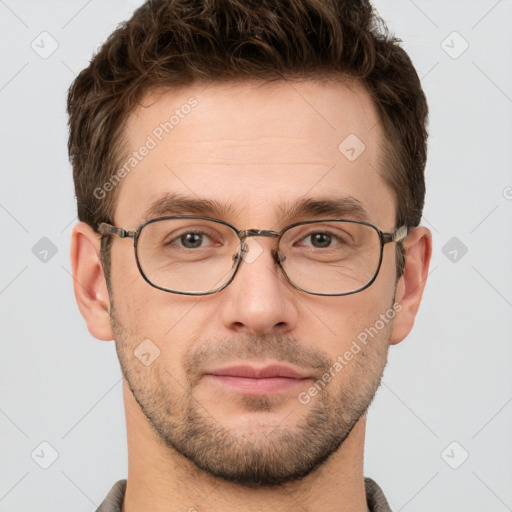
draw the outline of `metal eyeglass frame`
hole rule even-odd
[[[277,249],[284,233],[295,226],[329,222],[344,222],[369,226],[377,232],[380,242],[380,252],[379,261],[375,273],[367,284],[353,291],[338,293],[325,293],[313,292],[304,289],[295,284],[288,276],[281,263],[286,259],[286,255],[280,255],[277,250],[272,251],[273,259],[281,269],[288,282],[295,288],[308,294],[320,296],[344,296],[357,293],[369,287],[375,280],[380,270],[382,262],[384,245],[393,242],[401,242],[409,235],[409,227],[402,226],[392,233],[383,232],[373,224],[363,221],[344,219],[326,219],[303,221],[294,223],[285,227],[280,231],[253,229],[239,230],[230,224],[222,220],[208,217],[189,215],[176,215],[154,218],[146,221],[139,225],[135,231],[117,227],[105,222],[99,224],[98,231],[101,235],[116,235],[122,238],[133,238],[135,257],[138,269],[145,281],[153,287],[166,292],[187,295],[201,296],[216,293],[227,287],[233,280],[243,260],[243,254],[248,250],[244,240],[250,237],[277,237]],[[229,280],[221,286],[207,292],[187,292],[174,290],[159,286],[150,281],[145,274],[139,261],[137,247],[140,234],[145,226],[160,221],[170,219],[191,219],[211,221],[227,226],[235,232],[240,241],[240,250],[233,257],[236,266]]]

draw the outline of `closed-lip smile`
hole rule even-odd
[[[276,394],[294,388],[300,383],[311,378],[311,376],[301,373],[288,366],[275,364],[259,368],[248,365],[239,365],[216,369],[205,372],[205,376],[215,381],[223,386],[244,394],[262,395],[263,394]]]
[[[225,376],[234,376],[239,377],[254,378],[258,379],[263,378],[272,378],[281,377],[299,379],[309,378],[307,376],[303,375],[289,367],[281,365],[270,365],[265,367],[259,368],[246,365],[240,365],[214,370],[206,373],[210,375]]]

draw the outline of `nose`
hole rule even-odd
[[[239,333],[259,335],[263,334],[288,332],[295,328],[298,316],[297,306],[298,292],[289,284],[273,256],[274,240],[267,238],[251,238],[246,239],[247,250],[233,281],[221,293],[223,299],[220,313],[222,322],[226,328]]]

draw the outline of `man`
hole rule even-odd
[[[98,510],[105,512],[239,511],[389,511],[389,506],[377,483],[362,476],[366,411],[380,383],[389,347],[402,341],[411,331],[425,285],[431,253],[431,233],[419,224],[423,208],[427,107],[417,74],[398,41],[387,35],[368,1],[320,0],[213,1],[201,0],[149,1],[113,33],[72,85],[67,102],[70,121],[69,151],[73,167],[80,223],[73,229],[71,254],[77,302],[93,337],[115,341],[123,376],[129,459],[128,478],[116,484]]]

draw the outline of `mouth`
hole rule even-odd
[[[301,373],[290,367],[279,365],[272,365],[260,368],[246,365],[240,365],[213,370],[205,373],[205,377],[210,381],[224,387],[240,393],[252,395],[263,395],[276,394],[292,390],[304,385],[305,381],[310,380],[310,376]]]

